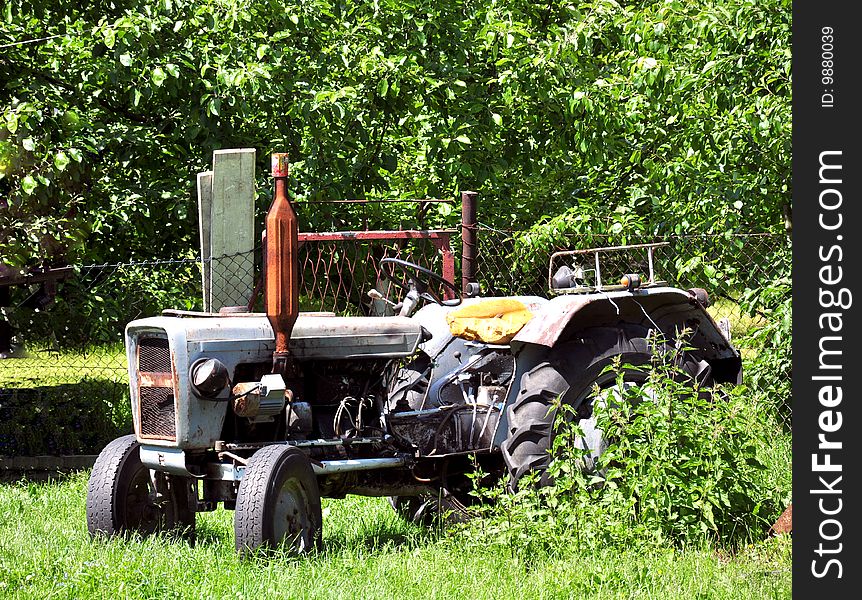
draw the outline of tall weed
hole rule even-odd
[[[787,490],[778,490],[764,463],[774,435],[781,430],[767,401],[744,386],[700,388],[669,356],[644,372],[645,382],[636,386],[623,382],[623,374],[639,368],[618,363],[607,367],[617,373],[616,385],[595,392],[594,412],[608,446],[592,470],[584,471],[580,429],[566,405],[558,411],[557,431],[552,450],[554,457],[547,470],[554,485],[541,487],[535,474],[519,481],[517,492],[508,492],[504,483],[493,489],[473,492],[486,501],[479,510],[483,517],[468,524],[466,534],[481,544],[504,545],[520,556],[553,554],[570,547],[661,545],[712,545],[732,549],[763,535],[779,512]]]

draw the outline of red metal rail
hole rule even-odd
[[[317,232],[319,233],[300,232],[298,238],[300,246],[309,243],[368,242],[386,242],[416,240],[428,240],[441,256],[442,275],[445,280],[455,284],[455,256],[451,246],[451,236],[457,232],[453,230],[383,230],[377,231]],[[451,297],[451,291],[443,290],[447,298]]]

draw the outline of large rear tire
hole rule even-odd
[[[195,512],[189,505],[190,492],[188,486],[194,484],[183,478],[157,472],[154,477],[159,478],[160,488],[158,493],[148,470],[141,462],[139,451],[140,445],[133,434],[115,439],[105,447],[96,460],[89,479],[86,506],[87,524],[90,535],[111,537],[135,533],[145,536],[164,531],[180,531],[192,542],[194,537]]]
[[[271,445],[258,450],[249,461],[238,490],[234,519],[236,548],[242,555],[262,548],[275,548],[283,544],[294,553],[306,553],[319,546],[322,523],[322,513],[320,493],[317,480],[308,457],[296,448],[285,445]]]
[[[552,483],[545,472],[552,458],[551,451],[556,433],[557,398],[561,398],[563,404],[573,408],[576,419],[584,434],[575,439],[576,446],[585,451],[581,466],[588,471],[594,470],[598,459],[608,446],[593,416],[593,391],[597,384],[601,389],[616,385],[617,373],[604,370],[618,358],[624,364],[637,366],[649,363],[654,355],[656,343],[649,338],[649,329],[635,324],[623,324],[616,327],[598,327],[586,329],[574,340],[561,344],[553,349],[545,360],[522,376],[518,396],[507,409],[508,435],[500,447],[510,476],[510,487],[516,488],[519,480],[531,471],[540,473],[540,485]],[[646,379],[646,373],[636,370],[625,370],[622,377],[626,384],[639,385]],[[668,346],[661,346],[659,352],[671,352]],[[697,366],[686,368],[693,372]]]

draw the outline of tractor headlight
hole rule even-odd
[[[227,368],[221,361],[211,358],[201,358],[194,362],[190,368],[190,379],[191,387],[197,395],[203,398],[213,400],[228,400],[227,396],[220,398],[224,391],[229,389],[230,385],[230,379]]]

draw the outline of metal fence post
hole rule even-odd
[[[477,214],[478,194],[472,191],[465,191],[461,193],[462,205],[461,231],[462,243],[462,292],[467,293],[469,283],[476,281],[477,254],[478,248]]]

